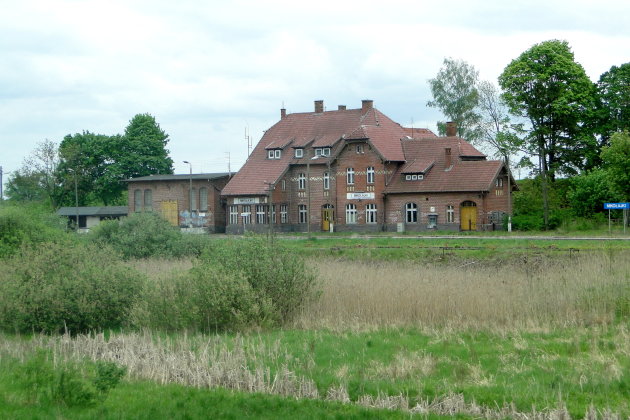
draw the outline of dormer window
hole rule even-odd
[[[408,181],[414,181],[423,180],[424,176],[423,174],[406,174],[405,176],[405,180]]]
[[[296,148],[295,151],[295,155],[294,153],[295,158],[302,158],[303,156],[304,149],[302,148]]]
[[[315,151],[315,156],[330,156],[330,148],[328,147],[324,147],[326,148],[316,148]]]
[[[358,144],[356,147],[356,153],[360,154],[364,153],[364,145],[362,144]]]
[[[271,149],[273,150],[268,150],[268,159],[280,159],[282,150],[280,149]]]

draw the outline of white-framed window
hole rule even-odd
[[[285,224],[288,223],[288,205],[286,204],[281,204],[280,207],[280,217],[281,223]]]
[[[497,178],[495,184],[497,188],[502,188],[503,186],[503,178]]]
[[[423,180],[424,176],[423,174],[418,174],[417,177],[418,180]]]
[[[276,205],[274,204],[275,205],[271,205],[271,222],[272,224],[276,224],[277,223],[276,218]]]
[[[268,159],[274,159],[274,150],[268,150]]]
[[[303,156],[304,149],[300,148],[296,148],[295,151],[295,158],[302,158]]]
[[[417,223],[418,221],[418,207],[416,203],[411,203],[411,202],[405,204],[405,222],[408,223]]]
[[[243,205],[242,209],[243,211],[241,215],[242,217],[243,224],[250,224],[252,223],[251,212],[251,206],[249,205]]]
[[[330,188],[330,174],[327,170],[323,175],[323,189],[325,190],[329,190]]]
[[[281,187],[282,191],[286,191],[286,179],[282,179],[281,183]]]
[[[358,144],[356,147],[356,153],[364,153],[364,145],[362,144]]]
[[[330,156],[331,149],[329,148],[331,147],[327,147],[322,149],[322,155],[325,156]]]
[[[367,203],[365,209],[366,213],[366,223],[370,224],[374,224],[377,223],[377,208],[376,204],[372,203],[368,204]]]
[[[412,176],[411,174],[411,180],[413,181],[418,179],[418,175],[417,174],[413,174]]]
[[[306,176],[304,173],[300,173],[298,176],[298,189],[303,190],[306,188]]]
[[[408,174],[405,176],[405,180],[407,181],[410,181],[412,176]]]
[[[367,168],[366,172],[367,178],[367,182],[368,184],[372,184],[374,183],[375,175],[375,171],[374,167],[371,166]]]
[[[300,224],[304,224],[307,223],[307,206],[303,204],[299,204],[301,205],[298,205],[298,220]]]
[[[238,205],[231,205],[229,208],[229,224],[234,225],[238,224]]]
[[[449,223],[454,223],[455,221],[455,215],[454,206],[450,205],[447,205],[446,208],[446,222]]]
[[[266,222],[266,206],[264,205],[256,205],[255,210],[256,208],[256,224],[265,224]]]
[[[346,169],[347,180],[347,184],[349,185],[353,185],[354,183],[354,177],[355,171],[354,173],[354,168],[350,167]]]
[[[315,156],[322,156],[322,148],[316,148],[315,151]]]
[[[276,149],[275,151],[274,149],[274,158],[276,159],[280,159],[281,157],[281,151],[280,149]]]
[[[347,204],[346,207],[346,224],[356,224],[357,222],[357,209],[355,204]]]

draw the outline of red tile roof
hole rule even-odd
[[[364,113],[359,109],[327,111],[322,113],[299,113],[289,114],[267,130],[252,152],[245,164],[222,191],[223,195],[261,195],[267,193],[269,183],[275,183],[285,171],[290,163],[305,162],[305,159],[295,159],[293,149],[297,147],[333,147],[333,157],[336,145],[343,139],[368,139],[386,161],[405,161],[400,139],[406,135],[404,128],[374,108],[370,108]],[[281,159],[268,159],[266,149],[283,148]],[[326,161],[322,157],[317,163]]]
[[[435,161],[434,165],[425,174],[423,180],[413,181],[405,181],[403,173],[407,165],[400,166],[392,177],[390,183],[384,192],[389,193],[398,193],[409,192],[413,193],[436,192],[489,191],[494,180],[504,165],[501,161],[486,161],[484,155],[463,139],[456,137],[439,137],[431,139],[402,140],[403,149],[409,162],[420,162],[419,167],[431,160]],[[446,148],[451,148],[451,165],[449,170],[446,165]],[[465,160],[472,157],[478,160]]]

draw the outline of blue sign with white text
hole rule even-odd
[[[626,202],[627,203],[604,203],[604,209],[630,209],[630,203]]]

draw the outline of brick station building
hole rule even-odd
[[[359,109],[347,109],[344,105],[333,111],[324,111],[323,101],[315,101],[314,112],[288,114],[281,108],[281,120],[267,130],[239,172],[229,181],[221,194],[227,201],[227,233],[277,231],[417,231],[430,229],[453,230],[473,230],[490,229],[501,226],[503,217],[510,209],[508,187],[517,188],[502,161],[490,160],[465,140],[455,136],[456,126],[449,124],[447,137],[438,137],[429,130],[405,128],[374,108],[372,100],[364,100]]]
[[[158,212],[174,226],[179,226],[187,229],[219,233],[225,232],[225,223],[226,219],[225,210],[220,194],[221,189],[228,183],[229,173],[206,173],[199,174],[152,175],[125,180],[128,184],[128,207],[129,213],[146,211],[153,211]]]

